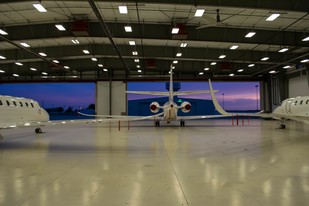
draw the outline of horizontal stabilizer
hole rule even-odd
[[[142,94],[153,95],[168,96],[169,96],[169,92],[159,92],[145,91],[126,91],[126,93],[133,94]]]
[[[210,93],[210,90],[198,90],[194,91],[188,91],[174,92],[174,95],[186,95],[195,94]],[[214,90],[214,92],[216,92],[219,90]]]

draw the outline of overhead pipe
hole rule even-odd
[[[99,22],[103,31],[108,38],[115,49],[124,66],[126,70],[126,77],[130,74],[130,70],[128,66],[124,60],[117,45],[116,45],[108,28],[96,5],[95,4],[94,0],[88,0],[89,3],[93,11],[98,19]]]

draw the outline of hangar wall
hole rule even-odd
[[[297,76],[299,77],[294,77],[289,79],[289,97],[304,96],[309,96],[309,81],[308,72],[307,75]]]
[[[119,81],[105,82],[107,81],[98,81],[96,84],[96,114],[105,115],[126,115],[127,113],[127,100],[126,93],[125,93],[127,86],[125,82]]]

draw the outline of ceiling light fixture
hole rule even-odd
[[[230,76],[234,76],[234,74],[232,73],[230,74],[228,75]]]
[[[131,40],[133,41],[129,41],[129,45],[136,45],[135,41]]]
[[[181,43],[180,47],[187,47],[187,43]]]
[[[6,59],[6,57],[0,55],[0,59]]]
[[[217,63],[216,62],[212,62],[211,65],[216,65]]]
[[[103,69],[104,72],[107,72],[109,70],[107,69]]]
[[[8,35],[8,33],[1,29],[0,30],[0,34],[3,35]]]
[[[47,12],[47,11],[40,3],[36,3],[32,5],[40,12]]]
[[[51,61],[57,64],[59,64],[59,61],[57,60],[53,60]]]
[[[223,59],[227,56],[225,55],[220,55],[219,58],[221,59]]]
[[[248,67],[254,67],[256,65],[254,64],[249,64]]]
[[[255,32],[251,32],[247,33],[245,37],[248,38],[254,37],[253,36],[257,33]]]
[[[236,50],[239,46],[238,45],[234,45],[229,48],[232,50]]]
[[[132,27],[130,26],[125,26],[124,28],[126,32],[132,32]]]
[[[103,67],[103,64],[98,64],[99,67]]]
[[[84,55],[85,54],[89,54],[90,52],[87,50],[83,50]]]
[[[119,13],[123,14],[127,14],[128,13],[127,6],[118,6],[119,10]]]
[[[289,65],[287,65],[282,68],[286,69],[291,68],[291,66]]]
[[[203,71],[208,71],[210,69],[207,67],[203,69],[205,70]]]
[[[30,45],[24,42],[21,42],[20,44],[25,47],[30,47]]]
[[[48,75],[48,73],[44,72],[42,72],[42,75]]]
[[[304,41],[309,41],[309,36],[303,39],[301,40]]]
[[[73,39],[71,40],[73,44],[79,44],[79,41],[77,39]]]
[[[179,30],[179,28],[172,28],[172,29],[171,33],[174,34],[178,34]]]
[[[14,77],[19,77],[19,75],[17,74],[13,74]]]
[[[238,72],[243,72],[245,70],[243,69],[239,69]]]
[[[205,11],[205,9],[197,9],[194,16],[197,17],[202,17]]]
[[[177,64],[178,62],[179,61],[175,60],[174,59],[173,64]]]
[[[278,51],[278,52],[282,53],[288,51],[290,49],[286,48],[283,48]]]
[[[42,52],[41,52],[38,54],[44,57],[48,56],[44,53]]]
[[[138,73],[141,73],[142,71],[143,70],[138,70]]]
[[[66,30],[63,25],[59,24],[56,24],[55,27],[60,31],[65,31]]]
[[[0,73],[5,73],[5,71],[1,70],[0,69]]]
[[[30,68],[31,71],[37,71],[37,69],[35,68]]]
[[[301,63],[305,63],[309,62],[309,59],[305,59],[300,61]]]
[[[138,52],[137,51],[133,51],[132,54],[136,56],[137,54],[138,56]]]
[[[204,73],[203,72],[199,72],[199,75],[203,75]]]
[[[138,68],[140,68],[140,65],[135,66]]]
[[[177,57],[181,57],[182,55],[182,53],[177,53],[176,55]]]
[[[90,59],[93,61],[97,61],[97,58],[94,57]]]
[[[271,14],[266,20],[267,21],[273,21],[281,15],[277,13],[273,13],[275,14]]]
[[[260,60],[262,61],[266,61],[270,58],[269,57],[265,57]]]
[[[139,59],[135,59],[134,62],[139,62]]]
[[[19,66],[23,66],[23,64],[19,62],[15,62],[15,64]]]
[[[273,74],[277,72],[274,70],[270,71],[269,73]]]
[[[70,69],[70,67],[68,66],[64,66],[65,69]]]

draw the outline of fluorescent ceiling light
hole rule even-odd
[[[98,64],[99,67],[103,67],[103,64]]]
[[[208,71],[210,69],[206,67],[206,68],[203,69],[206,71]]]
[[[139,62],[139,59],[136,59],[133,61],[138,62]]]
[[[273,21],[281,15],[277,13],[275,13],[271,15],[265,20],[268,21]]]
[[[73,44],[79,44],[79,41],[77,39],[73,39],[71,40]]]
[[[171,33],[174,34],[178,34],[179,30],[179,28],[172,28],[172,29]]]
[[[132,27],[130,26],[126,26],[124,27],[126,32],[132,32]]]
[[[63,25],[59,24],[56,24],[55,27],[60,31],[65,31],[66,30]]]
[[[171,69],[175,69],[175,66],[171,66]]]
[[[186,47],[187,45],[187,43],[181,43],[180,47]]]
[[[103,69],[103,71],[107,72],[109,70],[107,69]]]
[[[282,68],[286,69],[291,68],[291,66],[289,65],[287,65]]]
[[[0,34],[3,35],[8,35],[8,33],[1,29],[0,30]]]
[[[141,73],[142,71],[143,70],[138,70],[138,73]]]
[[[309,59],[305,59],[300,61],[301,63],[305,63],[309,62]]]
[[[57,60],[53,60],[51,61],[57,64],[60,62]]]
[[[47,11],[40,3],[36,3],[32,5],[40,12],[47,12]]]
[[[177,64],[178,62],[179,61],[175,60],[174,59],[173,64]]]
[[[309,36],[303,39],[301,40],[304,41],[309,41]]]
[[[205,11],[205,9],[197,9],[194,16],[196,17],[200,17],[203,16],[203,15]]]
[[[182,53],[177,53],[176,55],[177,57],[181,57],[182,55]]]
[[[19,44],[23,45],[22,46],[26,47],[30,47],[30,45],[24,42],[23,42]]]
[[[234,74],[232,73],[230,74],[228,75],[230,76],[234,76]]]
[[[138,52],[137,51],[133,51],[132,54],[134,55],[138,55]]]
[[[278,52],[282,53],[288,51],[290,49],[286,48],[283,48],[278,51]]]
[[[236,45],[234,45],[229,48],[232,50],[234,50],[238,48],[240,46]]]
[[[122,14],[127,14],[128,13],[127,6],[119,6],[118,9],[119,7],[119,12]]]
[[[1,70],[0,69],[0,73],[5,73],[5,71]]]
[[[37,71],[37,69],[35,68],[30,68],[31,71]]]
[[[15,62],[15,64],[19,66],[23,66],[23,64],[19,62]]]
[[[203,75],[204,73],[203,72],[199,72],[199,75]]]
[[[6,57],[2,56],[0,56],[0,59],[6,59]]]
[[[129,41],[129,45],[136,45],[135,42],[136,41]]]
[[[265,57],[260,60],[262,61],[266,61],[270,58],[269,57]]]
[[[83,50],[84,55],[85,54],[89,54],[90,52],[87,50]]]
[[[256,33],[257,32],[250,32],[248,33],[247,34],[245,37],[247,38],[250,38],[254,36]]]
[[[93,61],[97,61],[97,58],[94,57],[90,59]]]
[[[226,55],[220,55],[219,58],[222,59],[226,57]]]
[[[19,75],[17,74],[13,74],[14,77],[19,77]]]
[[[254,67],[256,65],[254,64],[249,64],[248,67]]]
[[[44,53],[42,52],[41,52],[38,54],[44,57],[48,56]]]
[[[217,63],[216,62],[212,62],[211,65],[216,65]]]
[[[65,69],[70,69],[70,67],[68,66],[64,66]]]
[[[277,72],[274,70],[270,71],[269,73],[273,74]]]
[[[44,72],[42,72],[42,75],[48,75],[48,73]]]
[[[243,72],[245,70],[243,69],[239,69],[238,72]]]
[[[138,68],[140,68],[140,65],[135,66]]]

